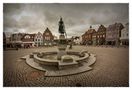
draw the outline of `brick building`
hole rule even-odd
[[[97,39],[97,45],[104,45],[105,44],[106,32],[106,27],[104,25],[100,25],[98,29],[96,34],[97,36],[96,35]]]
[[[89,29],[88,30],[88,31],[85,32],[82,36],[82,44],[87,45],[92,45],[94,43],[92,42],[96,42],[92,40],[92,37],[93,33],[96,33],[95,29],[91,28],[93,27],[91,25]]]
[[[53,45],[54,39],[54,37],[50,30],[47,28],[46,29],[43,34],[43,43],[45,46],[49,46]]]

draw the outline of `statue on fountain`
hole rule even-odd
[[[66,51],[65,51],[67,47],[67,41],[66,37],[67,37],[65,29],[64,23],[62,19],[63,18],[60,18],[59,25],[59,29],[58,30],[60,34],[59,37],[58,50],[59,50],[58,55],[58,56],[59,61],[63,55],[66,55]]]
[[[63,21],[61,17],[59,22],[58,26],[59,24],[59,29],[58,29],[60,34],[59,37],[59,44],[64,44],[62,45],[67,44],[67,39],[66,41],[67,35],[65,30],[65,26]]]
[[[65,34],[66,35],[64,23],[62,19],[63,18],[60,18],[59,25],[59,33],[63,35]]]

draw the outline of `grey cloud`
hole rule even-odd
[[[54,4],[4,4],[4,29],[5,33],[6,31],[8,32],[12,30],[12,32],[15,32],[23,30],[28,33],[31,33],[44,32],[44,31],[47,27],[56,35],[58,35],[58,23],[60,16],[62,16],[65,24],[66,30],[68,34],[68,36],[76,35],[80,35],[86,31],[89,27],[89,25],[97,25],[102,24],[106,25],[111,24],[116,22],[120,22],[124,23],[128,22],[129,18],[128,17],[128,10],[129,12],[128,4],[104,4],[93,4],[87,3],[83,4],[62,4],[56,3]]]

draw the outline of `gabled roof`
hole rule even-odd
[[[39,32],[35,34],[35,36],[39,35],[43,35],[41,34],[43,33]]]
[[[91,28],[93,27],[91,25],[90,28],[81,36],[86,36],[84,35],[89,34],[96,33],[96,30]]]
[[[34,38],[42,38],[43,36],[44,35],[40,32],[39,32],[35,34]]]
[[[94,29],[89,29],[87,32],[87,34],[94,33],[97,31]]]
[[[108,26],[107,30],[117,30],[118,27],[120,30],[124,28],[124,27],[122,23],[114,23],[116,24],[112,24]]]
[[[44,33],[48,32],[52,33],[51,32],[48,27],[47,27],[45,31],[44,32]]]
[[[43,34],[43,36],[45,36],[45,33],[48,33],[46,32],[51,33],[49,34],[53,36],[51,32],[48,27],[47,27]]]
[[[98,32],[106,30],[106,27],[104,25],[100,25],[98,29]]]

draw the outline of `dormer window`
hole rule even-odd
[[[30,36],[28,35],[25,36],[26,39],[30,39]]]

